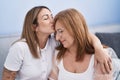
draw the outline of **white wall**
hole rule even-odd
[[[117,8],[120,8],[120,0],[0,0],[0,31],[0,35],[18,34],[20,34],[22,30],[22,28],[24,17],[27,11],[33,7],[34,6],[41,5],[45,5],[49,7],[53,12],[54,15],[58,12],[64,9],[69,8],[75,8],[81,11],[85,17],[87,22],[89,26],[93,26],[107,24],[120,24],[120,10]]]

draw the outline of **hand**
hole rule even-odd
[[[103,73],[103,74],[110,73],[110,72],[112,69],[112,62],[107,50],[103,49],[98,52],[95,52],[95,67],[99,62],[101,70]]]

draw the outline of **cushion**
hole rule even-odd
[[[120,58],[120,33],[95,33],[96,36],[100,39],[101,43],[106,45],[114,49],[114,50],[119,58]]]

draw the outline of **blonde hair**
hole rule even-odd
[[[44,6],[38,6],[36,7],[35,7],[28,11],[28,13],[26,15],[24,22],[23,29],[21,37],[21,39],[26,39],[26,43],[27,43],[32,54],[35,58],[39,58],[38,52],[37,48],[39,43],[38,40],[35,30],[33,30],[33,27],[36,25],[37,28],[38,22],[37,23],[38,15],[43,8],[45,8],[49,10],[50,12],[50,9],[48,7]]]
[[[66,9],[68,10],[64,10],[60,12],[56,15],[54,19],[55,23],[54,25],[56,25],[57,20],[58,21],[65,26],[66,30],[68,30],[68,31],[74,38],[78,45],[77,50],[76,61],[82,60],[85,52],[88,53],[92,54],[93,52],[94,54],[94,49],[90,42],[89,37],[88,33],[89,35],[89,33],[86,22],[84,18],[80,12],[79,12],[75,9]],[[66,49],[67,48],[64,48],[62,44],[59,44],[61,45],[56,48],[60,51],[59,52],[57,56],[58,59],[60,59],[64,56]]]

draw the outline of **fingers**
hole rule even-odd
[[[109,59],[109,64],[108,62],[110,69],[111,71],[112,69],[112,61],[110,57]]]
[[[110,73],[112,69],[112,62],[111,58],[109,58],[106,64],[106,69],[108,73]],[[108,65],[108,69],[107,67]]]
[[[105,74],[107,74],[111,72],[112,68],[112,64],[111,60],[107,61],[103,62],[105,63],[100,63],[102,73]]]
[[[98,62],[100,65],[99,64],[100,68],[100,69],[102,73],[107,74],[111,72],[112,68],[112,62],[110,56],[109,57],[108,52],[105,51],[107,50],[103,50],[103,51],[105,54],[104,55],[100,55],[100,56],[95,55],[95,59],[94,66],[96,66]]]
[[[97,61],[96,59],[94,62],[94,67],[96,67],[98,62]]]
[[[104,64],[100,64],[101,67],[100,67],[103,74],[107,73],[106,72]]]
[[[104,64],[106,72],[106,73],[110,73],[111,69],[110,71],[110,62],[106,61]]]

